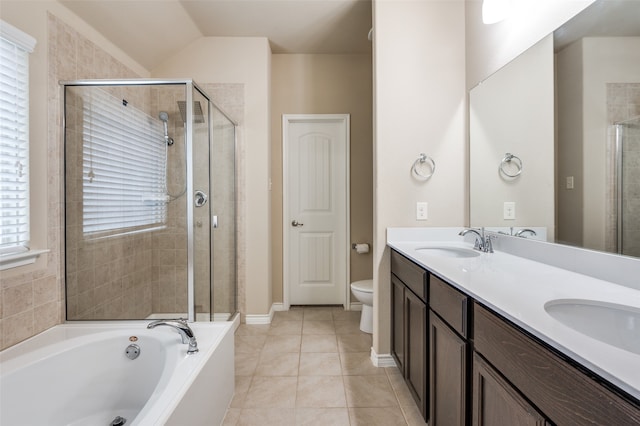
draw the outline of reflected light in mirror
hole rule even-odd
[[[491,24],[499,22],[503,20],[508,16],[510,8],[510,4],[511,0],[484,0],[482,7],[482,18],[484,24]]]

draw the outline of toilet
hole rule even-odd
[[[373,313],[372,309],[373,301],[373,279],[368,279],[366,280],[356,281],[351,284],[351,290],[357,300],[362,303],[362,310],[360,324],[360,330],[367,333],[372,334],[373,330]]]

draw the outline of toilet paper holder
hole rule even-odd
[[[370,248],[369,244],[365,243],[352,243],[351,248],[357,252],[359,254],[364,254],[369,252],[369,248]]]

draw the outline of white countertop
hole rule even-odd
[[[497,250],[493,253],[480,253],[478,257],[463,258],[445,257],[425,251],[416,251],[416,248],[433,246],[438,247],[450,246],[470,249],[474,246],[456,234],[464,228],[429,228],[432,232],[418,231],[405,228],[390,228],[387,232],[387,244],[426,269],[444,279],[455,287],[482,303],[631,395],[640,400],[640,355],[599,341],[568,327],[548,314],[544,307],[547,302],[559,299],[582,299],[628,306],[640,309],[640,290],[578,273]],[[640,337],[640,324],[626,324],[639,339]],[[640,267],[635,276],[640,281]],[[466,239],[473,241],[470,234]]]

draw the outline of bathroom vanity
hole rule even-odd
[[[634,323],[640,316],[640,289],[610,282],[498,250],[494,253],[479,253],[468,240],[464,241],[453,228],[438,228],[419,237],[402,230],[388,230],[388,244],[391,248],[391,292],[392,330],[391,351],[420,410],[431,426],[456,425],[595,425],[640,425],[640,352],[637,347],[640,324]],[[628,272],[640,272],[640,263],[634,260],[619,267]],[[532,250],[550,250],[550,245],[533,246]],[[619,341],[603,341],[619,334]],[[501,245],[510,250],[509,240]],[[577,265],[580,254],[573,253]],[[583,330],[575,323],[588,325]],[[601,323],[589,324],[590,318]],[[501,246],[498,238],[496,248]]]

